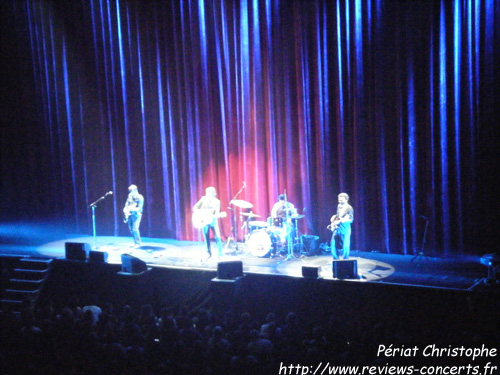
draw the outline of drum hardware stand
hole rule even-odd
[[[285,203],[285,207],[287,207],[287,209],[285,209],[285,219],[284,224],[286,229],[287,249],[287,256],[282,260],[276,263],[280,264],[293,258],[295,258],[293,253],[294,247],[294,241],[295,239],[291,237],[291,228],[289,232],[289,227],[293,226],[288,224],[290,222],[291,224],[291,219],[290,210],[288,207],[287,195],[286,194],[286,188],[284,191]]]
[[[427,261],[431,261],[430,260],[425,253],[425,249],[426,239],[429,221],[429,218],[425,216],[421,215],[419,215],[421,218],[425,220],[425,225],[423,234],[422,243],[420,251],[417,251],[413,258],[412,257],[411,262],[413,262],[419,258],[424,257]]]
[[[228,237],[223,245],[223,254],[226,253],[231,243],[234,243],[236,251],[240,250],[239,249],[239,245],[237,241],[236,239],[235,241],[237,230],[234,224],[233,220],[235,216],[234,211],[233,213],[234,209],[232,207],[228,207],[228,210],[230,210],[232,214],[231,227],[231,235]]]
[[[236,215],[234,211],[234,208],[230,205],[234,205],[232,202],[237,198],[246,187],[246,183],[244,182],[243,181],[243,185],[233,198],[230,201],[228,209],[231,213],[231,236],[228,237],[223,247],[223,253],[225,253],[229,247],[230,243],[235,243],[235,247],[237,253],[240,249],[239,245],[241,244],[238,241],[238,230],[236,222]]]
[[[291,220],[295,220],[294,226],[295,228],[295,236],[293,240],[293,245],[295,249],[296,246],[299,250],[300,254],[304,254],[304,245],[303,243],[301,234],[299,230],[298,220],[300,220],[297,218]]]
[[[94,245],[92,249],[96,250],[97,248],[98,250],[96,239],[96,220],[95,209],[100,201],[104,200],[108,195],[112,195],[113,193],[112,191],[108,191],[105,195],[101,197],[97,200],[89,205],[89,206],[92,210],[92,219],[93,235]]]

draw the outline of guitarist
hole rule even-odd
[[[344,259],[349,259],[350,247],[351,225],[354,219],[353,216],[353,208],[348,204],[349,196],[345,193],[340,193],[338,196],[338,205],[336,214],[331,217],[331,223],[329,227],[333,232],[331,243],[332,255],[334,259],[339,259],[339,251],[341,251]]]
[[[222,244],[218,222],[218,218],[220,217],[220,206],[221,208],[220,200],[216,197],[217,193],[215,187],[207,187],[205,191],[205,195],[194,205],[193,209],[195,214],[198,213],[205,215],[210,218],[202,228],[207,247],[208,257],[209,259],[212,255],[211,251],[210,236],[210,229],[213,230],[219,257],[222,257]]]
[[[128,226],[131,233],[134,239],[134,244],[130,247],[136,248],[140,247],[142,243],[139,228],[142,216],[143,209],[144,203],[144,197],[139,193],[136,185],[130,185],[128,189],[129,193],[123,210],[124,214],[124,221]]]

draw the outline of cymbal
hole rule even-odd
[[[241,215],[246,216],[251,218],[254,217],[260,217],[260,215],[255,214],[251,212],[249,213],[240,213]]]
[[[252,208],[254,206],[251,203],[243,200],[231,200],[230,203],[240,208],[244,208],[244,209],[248,208]]]
[[[295,214],[290,217],[293,219],[300,219],[305,217],[305,215],[301,214]]]

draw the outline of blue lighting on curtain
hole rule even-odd
[[[461,112],[461,65],[462,61],[461,44],[462,25],[461,2],[460,0],[455,0],[454,7],[454,117],[455,137],[454,141],[455,145],[455,164],[457,201],[457,222],[459,227],[458,231],[459,239],[458,243],[462,244],[463,229],[462,226],[462,211],[461,172],[461,163],[460,134],[461,122],[460,118]]]
[[[47,120],[50,125],[50,128],[52,128],[53,119],[52,114],[52,105],[49,99],[52,93],[50,78],[49,67],[50,61],[47,49],[47,39],[42,37],[43,63],[42,61],[43,68],[45,75],[45,79],[46,95],[43,96],[44,104],[44,112],[47,112],[46,116]],[[50,36],[50,40],[53,40],[52,14],[51,8],[49,8],[48,11],[50,16],[48,20]],[[44,19],[42,17],[41,27],[43,31],[45,28]],[[55,66],[55,55],[52,50],[52,62]],[[56,95],[57,95],[56,89],[54,90]],[[53,42],[49,44],[53,46]]]
[[[338,0],[338,6],[340,6],[339,2],[340,3],[344,3],[345,5],[345,36],[346,40],[345,45],[346,43],[345,51],[347,62],[346,66],[347,70],[347,79],[349,83],[351,80],[351,45],[350,30],[351,26],[350,21],[350,2],[348,1],[343,2],[345,1]]]
[[[266,23],[266,43],[267,43],[265,52],[268,63],[268,68],[266,71],[266,79],[270,87],[275,78],[277,73],[273,57],[273,53],[275,53],[273,46],[273,15],[276,17],[276,25],[280,25],[279,12],[279,1],[267,0],[265,1]],[[276,97],[278,97],[273,86],[268,88],[267,93],[267,117],[266,121],[269,131],[269,139],[276,139],[278,133],[275,118],[274,108],[276,104]],[[278,169],[276,165],[270,166],[268,175],[271,181],[270,186],[278,186]],[[276,142],[269,142],[269,152],[270,158],[275,159],[277,154],[277,146]],[[273,12],[273,4],[276,11]]]
[[[170,156],[171,167],[164,168],[168,174],[164,176],[164,185],[170,186],[170,181],[172,181],[172,187],[173,191],[182,191],[179,182],[179,174],[170,172],[179,170],[176,148],[177,141],[176,128],[174,122],[172,110],[174,107],[172,103],[172,95],[170,82],[167,75],[167,93],[168,117]],[[168,216],[173,216],[173,227],[177,229],[180,227],[182,210],[181,209],[179,193],[172,196],[168,193],[168,188],[165,192],[165,200],[167,203],[171,213],[167,213]],[[180,233],[176,233],[177,237]],[[172,205],[172,200],[173,202],[173,208]]]
[[[260,27],[259,10],[259,0],[252,0],[252,21],[253,53],[252,55],[253,59],[253,90],[255,96],[261,88],[262,67],[261,60],[261,52],[260,33],[261,25]],[[257,100],[254,99],[254,105],[257,105]]]
[[[340,137],[340,144],[338,148],[338,155],[340,168],[339,169],[339,178],[340,186],[345,186],[344,183],[345,176],[344,172],[345,156],[345,150],[344,146],[345,142],[344,131],[344,95],[343,72],[343,65],[342,58],[343,54],[342,45],[342,30],[340,6],[341,0],[337,0],[336,12],[337,18],[337,41],[338,85],[339,100],[338,109],[339,124],[338,125]],[[348,42],[346,47],[347,53],[348,56],[349,46]],[[348,41],[348,31],[346,27],[346,37]],[[346,20],[348,16],[346,12]]]
[[[444,246],[447,250],[450,245],[450,215],[449,211],[448,170],[447,124],[447,82],[446,65],[447,61],[446,57],[447,49],[446,50],[445,0],[441,0],[439,36],[439,93],[440,133],[440,144],[441,166],[441,200],[443,237]]]
[[[436,95],[434,83],[435,81],[435,65],[434,61],[435,53],[435,42],[434,33],[430,37],[429,60],[428,64],[429,78],[428,82],[429,90],[429,108],[428,106],[429,120],[430,134],[435,134],[436,123],[435,112]],[[437,196],[436,187],[436,168],[435,163],[431,163],[430,194],[433,199],[436,194]],[[436,159],[436,146],[434,141],[430,141],[429,144],[431,161]],[[431,204],[431,211],[429,214],[431,218],[436,218],[436,209],[435,204]],[[436,225],[433,219],[431,225]]]
[[[227,124],[225,98],[230,95],[229,87],[226,91],[225,85],[229,82],[229,77],[226,77],[224,73],[228,74],[228,54],[226,20],[224,17],[220,17],[223,21],[220,32],[218,27],[215,28],[215,45],[217,60],[216,58],[217,68],[217,76],[219,99],[221,122],[223,135],[223,139],[227,139]],[[224,157],[225,165],[228,165],[229,158],[228,153],[228,145],[225,141],[223,145],[224,149]],[[213,20],[215,24],[219,18],[216,13],[216,9],[214,6],[214,15]],[[221,10],[221,14],[224,14],[224,2],[220,2]]]
[[[62,46],[62,60],[63,76],[64,84],[65,100],[66,116],[68,135],[68,143],[70,156],[72,188],[73,198],[73,202],[75,213],[77,213],[78,201],[78,197],[76,189],[77,185],[76,181],[75,156],[74,148],[73,129],[73,123],[72,118],[70,90],[68,71],[68,67],[66,47],[66,40],[63,35]]]
[[[468,32],[468,55],[469,65],[468,69],[469,87],[469,110],[470,114],[469,119],[469,139],[475,139],[475,110],[477,106],[477,97],[475,93],[478,86],[478,71],[479,65],[476,59],[478,55],[479,46],[479,42],[478,38],[479,34],[479,22],[476,21],[475,15],[480,13],[478,7],[479,7],[480,1],[475,1],[473,5],[470,1],[468,4],[468,26],[467,24]],[[474,159],[475,151],[474,142],[469,142],[469,155]],[[470,172],[474,173],[474,169]]]
[[[205,0],[198,0],[198,9],[199,13],[198,15],[200,31],[199,39],[201,52],[201,76],[203,83],[203,94],[205,97],[204,103],[208,103],[209,93],[208,72],[207,49],[207,36],[206,25],[205,4]],[[207,114],[204,110],[202,115],[206,116]],[[205,117],[202,121],[209,121]],[[209,136],[210,136],[211,132],[208,132]],[[202,106],[205,108],[207,106]]]
[[[256,131],[251,131],[254,133],[252,149],[253,157],[256,158],[261,152],[265,150],[265,146],[262,142],[257,129],[260,129],[261,120],[254,115],[258,113],[262,113],[262,106],[260,106],[262,95],[262,76],[260,31],[259,8],[258,0],[251,0],[251,12],[252,26],[250,32],[252,35],[252,42],[251,67],[254,69],[251,69],[250,91],[251,115],[251,123]],[[260,181],[262,176],[258,173],[255,177],[255,182],[256,186],[263,186],[264,181]]]
[[[401,214],[402,226],[402,253],[407,255],[408,251],[408,242],[407,244],[408,236],[407,231],[406,204],[406,196],[405,185],[403,181],[400,186],[400,196],[401,208],[402,216]],[[399,148],[400,166],[400,175],[404,181],[405,172],[405,168],[404,147],[402,133],[403,135],[403,119],[401,115],[398,124],[400,136]],[[400,112],[402,108],[402,98],[400,94],[398,99],[400,103],[398,105]]]
[[[355,40],[357,64],[361,65],[362,61],[363,47],[363,28],[362,22],[363,18],[362,7],[362,0],[355,0]],[[358,73],[362,73],[362,69],[358,68]],[[359,82],[362,83],[364,82]]]
[[[364,69],[365,69],[364,59],[363,34],[363,0],[355,0],[355,23],[354,27],[355,39],[355,79],[353,86],[355,99],[352,128],[354,133],[353,142],[355,154],[359,154],[360,148],[364,147],[364,141],[363,136],[368,118],[367,112],[368,108],[368,102],[365,98],[365,86],[366,86]],[[358,216],[364,217],[364,190],[366,187],[362,178],[354,178],[353,190],[356,196],[356,200]],[[366,162],[365,157],[355,157],[353,169],[357,170],[363,170]],[[354,235],[356,239],[364,236],[365,227],[361,227],[356,231]],[[349,187],[345,186],[341,190],[345,190]]]
[[[249,42],[248,6],[247,0],[242,0],[240,4],[240,26],[239,30],[240,36],[240,43],[239,48],[240,52],[239,83],[240,83],[238,88],[240,97],[239,100],[241,111],[239,120],[242,124],[243,132],[245,133],[250,122],[248,105],[249,101],[249,63],[250,59]],[[247,170],[249,164],[247,161],[247,150],[246,143],[243,141],[242,150],[244,170],[244,175],[251,174]]]
[[[476,93],[477,88],[479,84],[480,70],[480,49],[481,43],[480,45],[481,33],[480,34],[481,26],[480,18],[481,10],[481,1],[477,0],[475,1],[474,34],[474,54],[473,54],[475,70],[474,74],[475,80],[475,84],[473,92]],[[478,108],[479,96],[480,95],[476,95],[476,99],[475,108]]]
[[[407,100],[408,104],[407,108],[408,114],[408,153],[409,175],[409,201],[410,215],[412,249],[415,253],[417,245],[416,220],[417,182],[417,159],[416,161],[417,147],[416,143],[417,141],[415,114],[414,70],[413,57],[410,57],[411,60],[408,65],[408,96]]]
[[[381,217],[383,226],[383,248],[387,253],[391,253],[391,243],[388,202],[388,178],[386,144],[386,130],[384,124],[383,108],[382,105],[378,104],[376,114],[376,124],[379,129],[379,145],[380,155],[379,159],[380,171],[380,176],[379,180],[380,184],[380,191],[381,209],[382,213]],[[374,34],[372,37],[372,41],[376,43],[383,37],[382,12],[382,2],[377,2],[375,9],[375,23]],[[376,89],[375,96],[380,100],[379,103],[382,103],[384,85],[376,78]],[[379,56],[377,61],[382,61],[384,57],[382,51],[378,51]]]
[[[168,166],[168,142],[166,134],[167,132],[165,124],[165,114],[163,90],[163,77],[161,60],[160,41],[158,27],[158,23],[155,24],[156,34],[156,66],[158,102],[158,115],[160,136],[161,152],[162,179],[163,193],[163,205],[166,216],[167,227],[170,227],[174,225],[173,217],[170,215],[171,203],[170,205],[169,184],[169,180],[170,174]]]
[[[144,164],[149,166],[149,162],[148,149],[149,151],[148,143],[149,139],[148,135],[146,119],[146,112],[145,95],[143,73],[143,66],[142,55],[140,31],[138,20],[136,26],[137,50],[137,57],[139,85],[140,108],[141,110],[141,122],[142,134]],[[149,182],[150,180],[150,176],[149,169],[145,167],[144,171],[144,175],[146,183],[145,186],[146,196],[150,196],[151,190]],[[146,215],[148,226],[152,224],[151,215]],[[149,203],[145,203],[147,208],[148,204]]]
[[[372,2],[370,1],[366,1],[368,2],[365,2],[366,9],[366,13],[368,36],[368,40],[371,45],[372,42],[372,34],[373,36],[372,27]]]
[[[364,78],[363,49],[363,23],[362,4],[362,0],[355,0],[355,41],[356,61],[355,59],[356,67],[356,81],[357,95],[359,95],[360,103],[364,103],[362,99],[364,90],[361,88],[365,85]]]
[[[319,93],[321,122],[320,120],[322,129],[326,130],[325,124],[330,124],[329,111],[329,95],[328,76],[329,72],[328,65],[328,56],[327,52],[328,48],[328,39],[327,34],[328,26],[327,21],[326,4],[322,2],[322,8],[319,6],[318,15],[319,20],[318,25],[318,47],[319,61],[318,66],[320,83],[319,86]],[[326,133],[327,137],[328,133]]]
[[[323,180],[328,181],[330,177],[327,172],[325,167],[328,162],[328,156],[331,150],[330,143],[326,140],[330,139],[330,118],[329,107],[330,103],[329,98],[328,73],[328,56],[327,52],[328,40],[327,33],[328,27],[327,22],[326,3],[322,3],[318,5],[317,39],[318,51],[318,77],[319,81],[318,86],[319,93],[318,97],[319,101],[319,107],[320,121],[319,123],[321,136],[320,141],[321,146],[319,151],[321,156],[321,162],[323,173]]]
[[[104,52],[105,82],[106,92],[107,110],[107,124],[109,136],[109,154],[111,162],[111,170],[113,190],[117,191],[116,168],[117,165],[114,141],[115,141],[115,133],[113,127],[116,115],[116,104],[117,102],[115,88],[116,87],[114,53],[114,47],[111,9],[109,0],[106,0],[106,14],[103,8],[104,0],[100,0],[101,14],[102,36],[103,45],[106,46],[106,40],[109,44]],[[114,233],[116,236],[119,232],[119,224],[115,214],[114,227]],[[109,62],[107,57],[109,53]]]
[[[194,88],[192,89],[190,80],[188,78],[188,73],[195,73],[187,69],[182,74],[182,84],[185,88],[184,99],[186,109],[184,114],[186,124],[187,146],[187,155],[195,155],[198,144],[197,129],[192,108],[197,108],[197,95],[194,95]],[[190,24],[185,20],[189,18],[191,11],[191,2],[187,3],[183,1],[179,1],[179,6],[181,33],[180,37],[182,44],[186,44],[191,32]],[[199,175],[200,167],[199,165],[200,161],[198,158],[195,162],[190,162],[188,167],[189,181],[197,181],[196,177]],[[192,182],[189,186],[189,196],[193,197],[198,195],[199,189],[198,184]],[[189,56],[187,52],[182,54],[182,66],[188,67]],[[185,203],[190,207],[196,202],[189,201]],[[197,230],[198,240],[202,235]],[[186,45],[185,50],[190,51],[189,46]]]
[[[123,115],[125,143],[125,148],[128,168],[127,169],[128,179],[131,183],[132,179],[132,165],[129,134],[128,111],[127,84],[126,73],[125,60],[123,48],[123,41],[121,21],[120,6],[120,0],[116,0],[116,7],[117,29],[118,38],[119,58],[120,64],[121,90],[122,99],[123,107]]]
[[[90,197],[89,196],[89,185],[87,165],[86,163],[81,163],[83,164],[82,168],[83,172],[83,185],[84,195],[85,199],[84,202],[89,202]],[[84,133],[85,124],[84,111],[81,94],[81,91],[79,91],[79,112],[80,134]],[[87,159],[86,152],[86,146],[85,137],[81,136],[80,140],[82,152],[82,156],[81,160],[85,161]],[[80,228],[79,219],[80,215],[77,214],[76,223],[78,231],[84,228]]]

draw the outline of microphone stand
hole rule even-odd
[[[107,195],[111,195],[108,193],[106,193],[106,194],[98,199],[94,202],[89,205],[89,206],[92,210],[92,221],[93,233],[93,237],[94,243],[93,250],[95,250],[97,249],[96,240],[96,224],[95,207],[96,209],[98,203],[106,198]]]
[[[229,206],[228,209],[231,213],[231,234],[233,235],[226,239],[225,249],[227,250],[231,241],[235,241],[236,245],[236,251],[238,251],[238,231],[236,223],[236,215],[233,207]],[[232,201],[236,199],[246,187],[246,184],[243,184],[243,185],[233,198],[230,201],[230,206]]]
[[[418,258],[423,257],[428,261],[430,261],[430,260],[425,253],[426,238],[428,229],[429,222],[429,218],[425,216],[421,215],[420,216],[424,221],[425,219],[425,226],[424,228],[422,240],[421,247],[420,251],[417,251],[414,256],[411,260],[410,262],[415,262],[413,261],[418,260]]]

